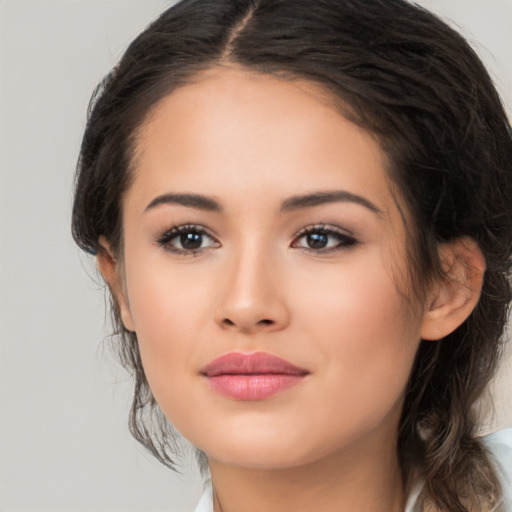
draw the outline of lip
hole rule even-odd
[[[263,400],[301,383],[310,372],[303,368],[298,367],[281,358],[265,352],[244,353],[240,352],[231,352],[215,359],[203,368],[200,373],[207,379],[212,389],[219,393],[238,400],[248,401]]]

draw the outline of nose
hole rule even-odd
[[[277,265],[268,254],[253,250],[248,250],[243,254],[238,255],[234,264],[230,264],[225,276],[222,287],[222,292],[215,313],[215,321],[223,329],[231,330],[249,334],[278,331],[284,328],[289,324],[290,317],[286,302],[286,290],[283,282],[284,278]]]

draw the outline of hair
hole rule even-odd
[[[478,421],[474,405],[498,367],[504,344],[503,332],[511,299],[512,197],[512,132],[496,90],[484,66],[463,37],[431,13],[404,0],[184,0],[167,10],[131,43],[119,63],[94,91],[78,163],[72,221],[73,238],[82,249],[93,254],[102,249],[98,239],[106,237],[114,254],[122,256],[121,202],[133,176],[133,159],[138,131],[152,108],[175,89],[194,80],[201,71],[227,64],[283,78],[313,81],[346,106],[344,116],[376,136],[389,161],[389,176],[407,210],[412,291],[420,292],[433,277],[442,274],[437,245],[469,236],[477,242],[485,258],[486,268],[480,301],[467,320],[443,340],[421,342],[411,374],[399,427],[398,448],[404,475],[410,475],[420,469],[426,481],[426,500],[436,508],[456,512],[499,508],[501,489],[492,460],[477,435]],[[136,334],[124,329],[117,304],[112,300],[113,321],[120,341],[118,349],[121,362],[134,374],[135,390],[130,416],[130,432],[163,463],[174,468],[174,437],[149,388],[139,354]]]

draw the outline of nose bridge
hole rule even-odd
[[[224,281],[222,297],[216,312],[216,319],[222,326],[243,331],[267,330],[282,328],[288,322],[288,313],[284,299],[282,283],[280,277],[278,259],[275,254],[261,238],[255,236],[247,239],[238,245],[229,259],[227,274]]]
[[[256,243],[247,243],[237,254],[233,263],[231,279],[230,294],[238,303],[247,305],[254,304],[259,300],[270,294],[269,286],[272,282],[272,256],[261,246],[258,247]]]

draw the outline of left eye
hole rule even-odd
[[[356,239],[345,233],[337,231],[333,229],[325,228],[308,228],[301,233],[292,244],[292,247],[297,248],[303,248],[312,251],[324,251],[339,250],[351,247],[357,244]]]
[[[185,254],[186,253],[194,253],[212,247],[217,247],[220,245],[211,236],[207,234],[205,230],[197,226],[177,226],[164,233],[158,240],[158,244],[173,252]]]

